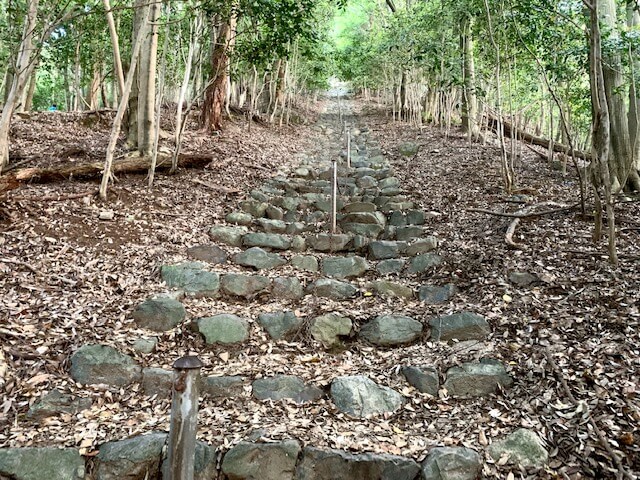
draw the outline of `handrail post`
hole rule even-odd
[[[172,401],[168,450],[169,480],[194,480],[194,471],[198,407],[198,383],[202,362],[195,356],[186,356],[178,359],[173,363],[174,375],[172,386]]]
[[[331,233],[335,234],[337,230],[337,195],[338,191],[337,184],[337,161],[334,157],[333,163],[333,167],[332,196],[332,222]]]
[[[347,128],[347,133],[346,131],[347,137],[347,168],[350,169],[351,167],[351,132],[350,128]]]

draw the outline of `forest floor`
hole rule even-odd
[[[620,268],[614,269],[607,262],[605,245],[592,243],[592,222],[574,210],[522,220],[513,239],[523,247],[514,250],[505,243],[505,232],[512,219],[476,212],[472,208],[514,212],[526,206],[550,201],[573,206],[579,199],[575,172],[564,175],[525,147],[517,165],[518,184],[528,192],[518,197],[502,193],[498,148],[493,144],[471,144],[455,129],[448,136],[437,127],[416,128],[389,120],[375,105],[355,103],[359,125],[368,125],[418,209],[438,213],[429,222],[430,233],[440,238],[445,263],[428,277],[434,283],[455,283],[460,292],[451,303],[439,306],[409,305],[405,308],[419,319],[466,309],[484,315],[494,329],[491,340],[465,353],[443,344],[416,345],[394,350],[378,350],[356,343],[336,355],[315,350],[309,340],[272,343],[262,332],[241,348],[211,348],[187,328],[160,334],[157,351],[146,357],[132,351],[133,340],[150,333],[135,327],[129,314],[141,301],[166,289],[159,277],[159,266],[184,259],[186,247],[210,242],[207,232],[265,179],[290,170],[303,156],[326,155],[336,151],[318,125],[273,129],[235,121],[217,138],[192,131],[185,143],[188,153],[215,153],[215,159],[205,170],[185,170],[173,176],[159,174],[153,191],[146,189],[144,175],[122,176],[110,190],[110,200],[105,205],[92,196],[64,200],[65,196],[97,190],[96,181],[69,181],[45,185],[27,185],[9,193],[2,207],[12,218],[0,225],[0,446],[63,445],[81,447],[86,454],[94,454],[96,445],[135,434],[168,428],[168,400],[145,397],[137,387],[123,389],[76,385],[68,376],[69,356],[84,343],[105,343],[133,355],[146,367],[169,368],[176,357],[194,351],[204,360],[207,374],[244,375],[251,378],[291,371],[325,388],[336,374],[362,374],[381,379],[410,398],[409,406],[389,418],[353,420],[341,414],[327,401],[302,406],[284,402],[258,402],[249,396],[203,404],[199,437],[224,448],[256,433],[273,439],[293,437],[316,446],[400,454],[419,460],[435,445],[464,445],[478,450],[520,426],[534,429],[545,441],[551,457],[547,471],[531,473],[526,478],[614,478],[616,467],[589,420],[589,415],[629,471],[640,472],[640,202],[630,200],[618,203]],[[414,392],[398,374],[399,366],[409,362],[447,367],[485,354],[503,361],[516,381],[513,387],[486,399],[436,398]],[[49,165],[71,148],[78,147],[84,157],[101,158],[109,126],[99,122],[83,127],[81,117],[44,113],[16,125],[12,152],[24,166]],[[82,415],[53,417],[40,424],[24,418],[29,406],[53,388],[93,399],[93,407]],[[187,310],[194,317],[232,310],[256,318],[255,306],[192,299]],[[360,320],[390,305],[359,298],[343,311]],[[535,286],[519,287],[507,279],[512,271],[533,273],[541,280]],[[483,471],[486,477],[505,478],[510,467],[488,462]],[[402,158],[397,147],[404,141],[416,142],[421,148],[413,159]],[[327,307],[313,301],[298,307],[303,316],[321,312]],[[114,220],[100,221],[99,214],[108,210],[115,214]],[[266,302],[259,311],[277,310],[275,302]],[[562,383],[569,387],[578,404],[572,403]],[[548,356],[555,358],[556,370],[550,367]]]

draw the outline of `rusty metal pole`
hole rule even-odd
[[[168,450],[169,480],[194,480],[194,468],[198,409],[198,381],[202,362],[195,356],[186,356],[178,359],[173,363],[174,373],[172,388],[172,401]]]
[[[337,195],[338,191],[337,184],[337,161],[335,158],[333,161],[333,170],[332,193],[332,222],[331,233],[334,234],[337,232]]]

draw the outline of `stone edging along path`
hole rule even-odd
[[[159,332],[170,331],[183,323],[188,313],[180,300],[184,295],[244,302],[259,301],[266,296],[295,304],[308,296],[346,303],[357,297],[377,295],[419,300],[427,304],[442,304],[455,297],[457,288],[453,284],[411,286],[426,273],[444,261],[437,252],[439,240],[424,229],[430,213],[416,209],[365,127],[350,126],[355,150],[351,168],[339,167],[338,232],[329,235],[332,173],[326,162],[312,159],[294,169],[290,176],[277,176],[255,191],[226,216],[226,224],[211,227],[209,234],[214,244],[191,247],[186,253],[193,261],[161,266],[161,278],[173,291],[147,299],[131,314],[139,327]],[[220,463],[214,447],[200,442],[196,452],[196,479],[218,478],[218,468],[230,479],[462,479],[477,479],[484,465],[481,453],[467,447],[440,447],[432,449],[421,464],[410,458],[384,454],[356,454],[301,445],[297,440],[260,442],[250,438],[227,451]],[[381,348],[399,348],[426,338],[434,342],[486,340],[492,329],[482,316],[466,311],[431,318],[427,326],[402,311],[386,311],[356,328],[353,319],[336,311],[304,319],[291,310],[261,313],[256,320],[275,342],[306,334],[312,341],[328,350],[342,348],[346,338]],[[103,444],[88,469],[78,451],[71,449],[0,449],[0,474],[20,480],[67,478],[127,479],[160,478],[166,433],[153,433]],[[132,358],[107,345],[84,345],[71,356],[70,378],[79,383],[125,386],[140,382],[145,395],[170,396],[172,371],[156,368],[144,368]],[[504,365],[495,359],[485,358],[440,371],[419,364],[402,367],[407,382],[419,391],[436,396],[442,387],[453,397],[484,397],[509,387],[513,382]],[[393,414],[405,404],[404,395],[363,375],[335,376],[327,393],[338,410],[354,418]],[[520,428],[502,440],[492,443],[485,453],[495,461],[510,461],[526,467],[540,467],[547,462],[547,453],[534,432]],[[276,375],[251,381],[252,395],[259,400],[291,400],[298,403],[311,403],[327,395],[323,390],[293,375]],[[209,345],[237,345],[247,341],[250,334],[249,322],[232,311],[194,320],[191,325]],[[60,413],[75,413],[91,406],[85,401],[53,391],[33,406],[28,415],[36,419]],[[242,376],[208,376],[201,379],[200,391],[211,398],[229,398],[246,387],[250,380]],[[298,277],[277,274],[285,265],[310,277],[306,285]],[[214,266],[230,261],[241,273],[220,273]],[[135,348],[141,352],[154,350],[153,342],[140,339]],[[228,248],[242,251],[229,256]]]

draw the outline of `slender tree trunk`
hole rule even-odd
[[[95,60],[93,67],[93,73],[91,82],[89,88],[87,102],[88,108],[93,111],[97,110],[99,102],[99,97],[101,89],[102,67],[101,61]]]
[[[29,0],[28,9],[25,19],[23,32],[17,57],[16,68],[8,95],[0,119],[0,174],[9,161],[9,140],[10,126],[13,113],[21,96],[35,64],[32,57],[33,51],[33,38],[36,24],[39,0]]]
[[[81,59],[80,55],[81,51],[81,32],[76,32],[79,37],[76,44],[74,56],[73,81],[72,84],[72,102],[71,109],[74,111],[80,111],[80,101],[82,97],[81,76],[82,78]]]
[[[287,67],[288,63],[286,59],[280,59],[279,62],[279,66],[277,74],[277,79],[275,89],[275,98],[272,112],[270,118],[270,122],[273,123],[277,113],[279,105],[281,109],[284,109],[284,103],[286,87],[286,79]]]
[[[110,0],[102,0],[105,8],[107,21],[109,29],[113,52],[114,64],[114,69],[118,84],[120,95],[124,90],[124,82],[125,84],[123,69],[120,54],[119,39],[113,15],[110,4]],[[114,91],[114,102],[117,103],[115,93]]]
[[[612,198],[612,194],[609,156],[611,148],[611,134],[609,112],[609,105],[607,98],[606,74],[604,68],[604,61],[602,53],[600,24],[601,14],[599,10],[599,0],[592,0],[590,15],[590,77],[592,104],[593,161],[590,169],[593,189],[595,194],[596,206],[595,216],[596,220],[594,235],[595,240],[599,240],[601,236],[602,224],[602,203],[604,202],[606,210],[609,230],[609,259],[612,264],[617,265],[615,219]]]
[[[635,170],[640,170],[640,94],[638,91],[638,75],[640,75],[640,60],[639,56],[640,52],[632,46],[629,49],[629,62],[631,69],[631,79],[629,93],[629,108],[628,119],[632,156],[634,160],[634,166]],[[627,2],[627,25],[631,28],[637,28],[640,24],[640,14],[637,9],[638,8],[637,1]]]
[[[168,15],[167,15],[165,31],[165,35],[163,43],[161,62],[161,68],[157,95],[155,101],[155,116],[153,126],[153,134],[152,159],[148,176],[148,187],[152,188],[154,180],[156,166],[157,162],[159,141],[161,125],[161,112],[166,74],[167,54],[171,23]],[[158,15],[160,9],[158,6]]]
[[[33,109],[33,100],[37,83],[37,63],[32,73],[31,74],[28,88],[26,92],[24,103],[24,110],[28,112]]]
[[[196,19],[196,24],[190,23],[190,27],[189,44],[185,68],[177,104],[175,124],[175,132],[174,139],[177,152],[184,126],[183,123],[183,109],[191,75],[191,71],[192,67],[195,50],[195,45],[198,32],[200,31],[198,27],[198,19]],[[173,173],[177,167],[178,154],[176,153],[173,158],[171,172]]]
[[[480,133],[477,121],[478,117],[478,104],[476,92],[475,77],[474,46],[472,31],[472,20],[470,16],[465,16],[462,21],[461,34],[462,53],[463,57],[463,81],[462,108],[462,125],[463,129],[467,134],[470,140],[476,140]]]

